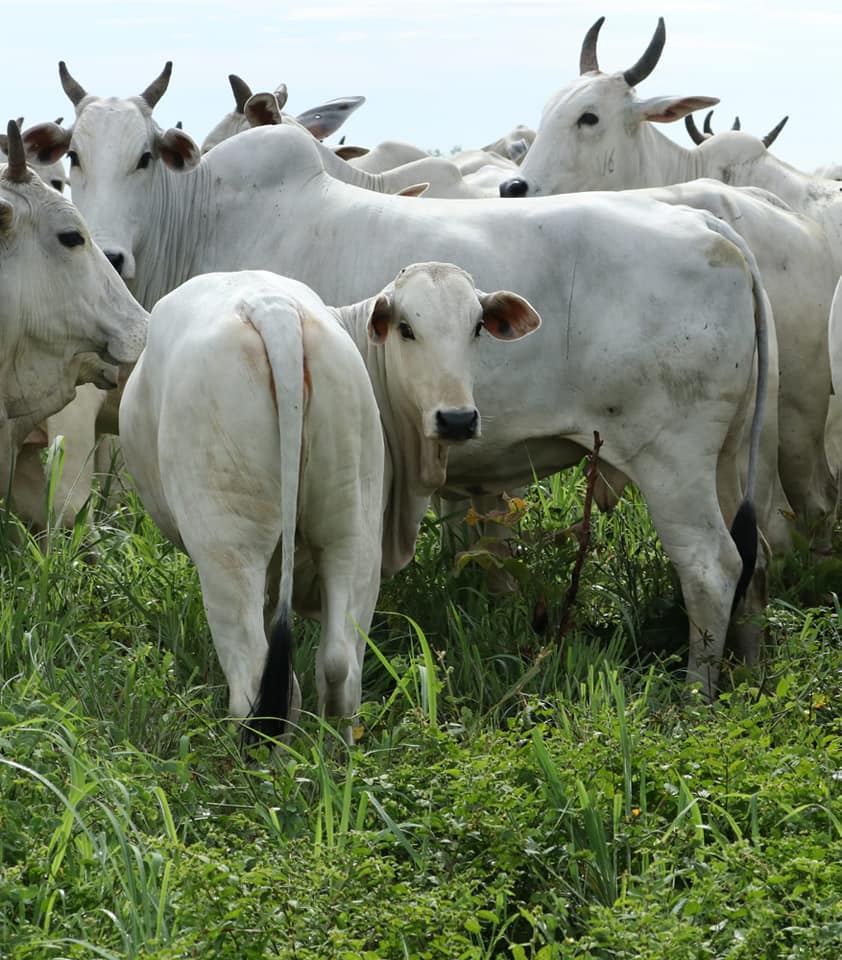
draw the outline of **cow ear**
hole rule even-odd
[[[415,197],[419,197],[426,193],[430,186],[430,182],[422,182],[424,183],[415,184],[408,186],[402,189],[395,194],[396,196]]]
[[[276,125],[282,122],[281,113],[275,93],[258,93],[251,96],[246,102],[244,109],[244,113],[249,123],[252,127],[264,125]]]
[[[286,84],[282,83],[274,90],[274,95],[278,110],[282,111],[288,99],[288,90]]]
[[[158,147],[161,159],[171,170],[182,171],[192,169],[199,163],[201,156],[199,148],[190,136],[178,128],[169,128],[158,138]]]
[[[15,207],[8,201],[0,198],[0,234],[4,235],[10,233],[14,224],[15,214]]]
[[[382,345],[386,340],[392,318],[392,299],[387,293],[381,293],[375,300],[367,325],[367,331],[369,339],[373,344]]]
[[[34,161],[44,164],[57,162],[68,150],[71,138],[72,128],[64,128],[56,123],[49,122],[36,125],[23,132],[22,137],[27,160]]]
[[[342,145],[333,148],[335,154],[342,159],[347,161],[356,158],[364,156],[369,153],[369,148],[349,145]]]
[[[719,104],[719,98],[696,96],[688,97],[658,97],[635,101],[635,109],[641,120],[663,123],[674,122],[695,111]]]
[[[541,317],[526,299],[509,291],[498,291],[488,294],[478,292],[478,297],[483,310],[483,325],[493,337],[503,340],[515,340],[534,332],[541,324]]]

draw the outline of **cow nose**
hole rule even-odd
[[[437,410],[436,415],[436,429],[439,439],[453,441],[463,441],[473,438],[476,434],[479,421],[479,412],[475,409],[466,411],[462,410]]]
[[[506,198],[523,197],[527,195],[529,188],[527,181],[519,177],[515,177],[501,183],[499,189],[500,196]]]
[[[124,254],[119,252],[113,252],[105,251],[105,255],[116,271],[122,276],[123,268],[125,260]]]

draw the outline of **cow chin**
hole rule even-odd
[[[433,491],[442,487],[446,481],[447,448],[437,441],[425,438],[421,441],[420,476],[422,487],[426,490]]]

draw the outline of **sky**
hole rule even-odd
[[[667,42],[655,72],[637,88],[641,97],[670,94],[716,96],[722,101],[714,116],[715,129],[727,127],[738,113],[744,130],[763,136],[786,113],[791,119],[771,152],[804,171],[842,158],[842,108],[842,2],[815,0],[728,3],[704,0],[589,2],[546,0],[311,0],[295,4],[280,0],[37,0],[0,0],[4,45],[0,120],[25,115],[25,125],[62,116],[70,123],[73,111],[59,84],[57,64],[61,58],[86,91],[105,97],[138,94],[157,76],[167,59],[175,63],[169,89],[154,112],[162,128],[180,121],[198,143],[233,104],[227,74],[238,73],[255,92],[271,90],[283,81],[290,92],[286,110],[294,114],[336,96],[363,95],[368,99],[332,140],[344,133],[348,143],[370,146],[384,139],[399,139],[442,152],[485,145],[521,123],[536,127],[547,97],[577,75],[580,46],[585,32],[600,15],[607,17],[599,41],[600,66],[606,73],[628,68],[642,55],[660,15],[665,17]],[[681,143],[690,144],[681,122],[660,128]]]

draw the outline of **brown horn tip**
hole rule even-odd
[[[687,114],[684,119],[686,129],[690,137],[697,146],[704,142],[706,138],[696,125],[692,114]]]
[[[167,61],[160,75],[145,89],[141,95],[142,99],[153,109],[166,91],[170,80],[172,69],[172,61]]]
[[[663,17],[659,17],[658,24],[647,48],[643,55],[636,64],[623,73],[624,78],[630,87],[635,86],[651,74],[659,60],[665,43],[665,26]]]
[[[763,145],[768,148],[775,140],[789,119],[787,114],[768,134],[762,138]]]
[[[7,126],[7,164],[4,176],[6,180],[14,182],[26,182],[32,179],[27,167],[25,153],[20,129],[15,120],[9,120]]]
[[[590,72],[599,72],[599,68],[596,49],[598,37],[601,28],[606,17],[602,16],[590,27],[584,38],[580,54],[580,75]]]
[[[235,112],[243,115],[246,102],[252,94],[250,87],[238,75],[230,74],[228,79],[235,99]]]
[[[63,60],[59,62],[59,71],[61,83],[64,91],[74,106],[78,106],[81,101],[87,94],[85,90],[70,74],[66,66],[66,64]]]

